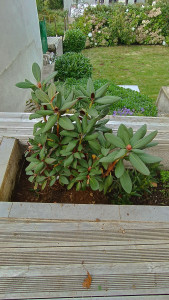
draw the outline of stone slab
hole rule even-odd
[[[156,104],[158,108],[159,113],[163,113],[164,115],[168,115],[169,117],[169,86],[162,86],[159,93],[156,103]]]
[[[95,221],[96,219],[103,220],[116,220],[116,221],[120,220],[119,211],[119,206],[112,206],[94,205],[90,205],[90,210],[88,205],[61,204],[35,203],[13,203],[13,205],[9,215],[10,218],[19,218],[19,217],[31,219],[31,218],[40,219],[49,219],[53,220],[57,219],[61,220],[63,219],[76,220],[80,220]]]
[[[9,214],[13,203],[9,202],[0,202],[0,218],[7,218]]]

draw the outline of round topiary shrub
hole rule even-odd
[[[69,52],[68,52],[57,58],[55,62],[55,70],[58,71],[57,76],[56,74],[55,80],[59,80],[64,81],[68,78],[73,78],[77,79],[85,77],[87,78],[91,77],[93,67],[92,66],[89,59],[82,54],[81,53]]]
[[[82,51],[85,47],[86,39],[86,37],[83,32],[79,29],[74,29],[66,31],[64,40],[63,45],[64,54],[66,52],[78,52]]]

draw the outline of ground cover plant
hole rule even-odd
[[[26,171],[30,181],[34,183],[35,191],[39,186],[43,190],[48,185],[53,186],[57,181],[62,185],[66,185],[68,190],[75,186],[77,191],[81,190],[85,190],[89,187],[95,191],[104,191],[105,194],[113,189],[114,181],[118,183],[126,193],[131,194],[133,184],[130,176],[130,172],[124,163],[126,161],[133,166],[136,171],[146,176],[150,175],[149,165],[160,162],[161,158],[150,155],[144,152],[144,149],[157,145],[152,141],[157,134],[157,130],[146,135],[147,131],[145,124],[134,133],[132,129],[122,124],[118,128],[117,136],[112,133],[112,130],[106,127],[107,119],[103,119],[108,113],[110,104],[120,100],[118,96],[106,96],[108,83],[96,90],[90,77],[84,90],[82,86],[77,90],[72,90],[69,95],[65,98],[60,90],[57,91],[55,83],[48,83],[52,77],[54,77],[56,72],[41,82],[41,70],[35,62],[32,67],[33,75],[37,81],[36,85],[27,80],[16,85],[21,88],[32,88],[32,100],[37,104],[37,109],[35,113],[30,116],[30,119],[40,119],[34,126],[33,138],[29,140],[29,145],[26,154],[29,164]],[[72,115],[69,110],[73,108],[78,101],[78,107]]]
[[[168,1],[159,1],[155,6],[149,5],[129,5],[127,6],[119,4],[116,4],[112,6],[97,5],[96,7],[89,7],[85,10],[84,15],[76,19],[71,28],[78,28],[82,30],[86,35],[88,39],[88,47],[103,46],[103,45],[108,46],[124,44],[126,45],[137,44],[153,45],[160,44],[167,44],[169,41],[169,5]]]
[[[160,46],[118,46],[114,47],[104,47],[88,49],[84,50],[83,54],[89,58],[91,62],[94,67],[93,72],[93,79],[107,79],[113,82],[113,83],[123,85],[123,84],[138,85],[140,90],[141,94],[147,95],[155,101],[159,93],[161,86],[165,86],[169,85],[169,78],[168,74],[169,70],[169,51],[168,47]]]

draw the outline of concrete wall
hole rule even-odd
[[[24,111],[26,101],[30,96],[30,91],[20,89],[14,86],[16,83],[25,79],[33,80],[33,76],[31,70],[33,62],[38,62],[42,68],[43,57],[42,52],[37,11],[36,6],[36,0],[0,0],[0,26],[1,30],[0,49],[0,111]]]

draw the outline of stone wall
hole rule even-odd
[[[17,82],[22,81],[26,78],[33,81],[33,77],[31,69],[33,62],[37,62],[42,68],[43,59],[41,42],[40,38],[39,25],[36,4],[36,0],[0,0],[0,25],[1,31],[0,54],[0,111],[4,112],[5,111],[24,111],[26,101],[30,96],[30,91],[26,90],[18,89],[15,85]]]

